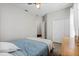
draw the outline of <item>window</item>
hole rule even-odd
[[[75,32],[74,21],[74,15],[73,8],[70,8],[70,38],[74,38],[75,36]]]

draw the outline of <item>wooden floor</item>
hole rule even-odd
[[[76,42],[75,45],[76,45],[75,50],[76,50],[75,55],[79,56],[79,37],[75,39],[78,39],[74,41]]]
[[[79,56],[79,39],[78,38],[74,39],[76,38],[71,38],[71,39],[67,37],[65,37],[62,42],[61,48],[59,52],[59,54],[60,52],[62,56]]]

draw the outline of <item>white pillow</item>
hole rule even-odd
[[[5,52],[3,53],[7,52],[11,52],[16,51],[19,49],[21,48],[19,48],[15,45],[13,43],[7,42],[0,42],[0,52]]]

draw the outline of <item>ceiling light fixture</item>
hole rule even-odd
[[[36,7],[36,8],[40,9],[42,1],[43,0],[36,0],[36,2],[34,3],[28,3],[28,5],[35,5]]]
[[[40,3],[36,3],[35,5],[37,6],[35,7],[39,9],[41,5]]]
[[[35,5],[35,7],[39,9],[41,5],[41,3],[26,3],[29,5]]]
[[[40,9],[41,5],[41,3],[44,1],[42,0],[36,0],[36,3],[35,1],[36,8]]]

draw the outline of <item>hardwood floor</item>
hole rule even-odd
[[[79,37],[76,37],[75,43],[76,47],[75,45],[75,52],[76,50],[75,55],[78,56],[79,56]]]
[[[62,42],[62,43],[61,47],[60,52],[62,56],[79,56],[79,41],[77,37],[77,39],[73,38],[69,39],[71,38],[65,37]],[[76,41],[75,42],[75,40],[76,40]]]
[[[62,44],[54,42],[55,43],[53,43],[55,47],[52,54],[50,55],[53,56],[79,56],[79,37],[74,38],[64,37],[62,43]]]

